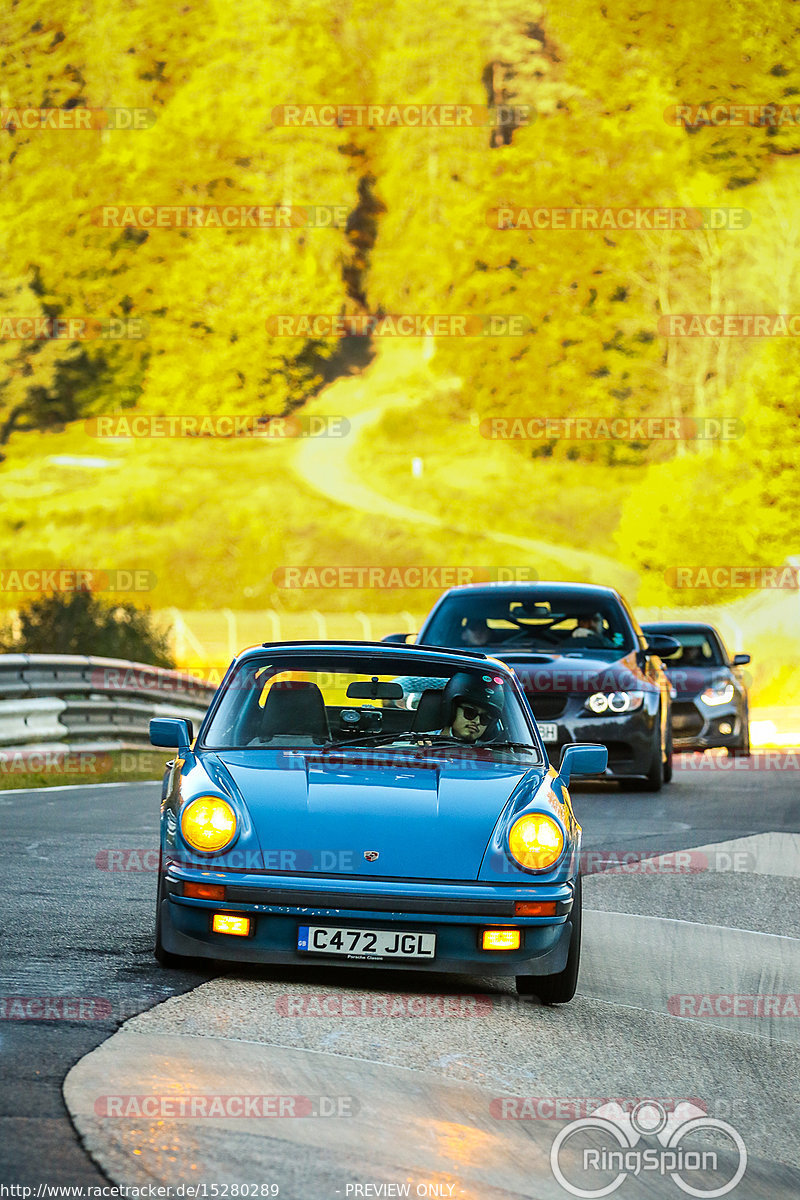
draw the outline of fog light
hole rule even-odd
[[[217,913],[213,915],[212,928],[212,932],[238,936],[248,936],[250,929],[250,919],[247,917],[242,917],[231,914],[221,913]]]
[[[225,890],[224,885],[185,882],[183,885],[183,894],[185,897],[219,901],[225,899]]]
[[[721,735],[729,735],[733,732],[733,728],[729,722],[722,722],[719,727]]]
[[[520,948],[520,931],[513,929],[505,929],[503,930],[484,930],[482,937],[482,950],[514,950]]]
[[[556,913],[556,901],[538,901],[536,902],[515,902],[514,911],[514,916],[554,916]]]

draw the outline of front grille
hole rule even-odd
[[[544,721],[556,719],[562,715],[566,707],[568,697],[561,695],[540,695],[532,696],[528,695],[536,719]]]
[[[703,718],[693,703],[685,702],[675,702],[672,706],[672,726],[674,733],[682,737],[692,736],[700,733],[704,724]]]

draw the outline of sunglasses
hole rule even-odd
[[[459,704],[459,707],[464,717],[469,721],[477,721],[485,725],[489,723],[490,718],[487,713],[472,706],[468,705]]]

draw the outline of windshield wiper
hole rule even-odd
[[[416,732],[397,732],[395,733],[379,733],[352,738],[332,739],[322,745],[319,749],[323,751],[336,748],[347,747],[353,747],[357,748],[364,745],[371,745],[390,744],[394,742],[409,741],[415,745],[423,734]]]
[[[538,751],[536,746],[529,743],[516,742],[510,741],[503,741],[501,742],[484,743],[484,748],[493,749],[506,749],[520,751],[536,752],[538,758]]]

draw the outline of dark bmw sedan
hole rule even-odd
[[[660,658],[679,649],[670,637],[645,636],[625,599],[613,588],[579,583],[539,582],[465,585],[447,590],[429,613],[415,641],[422,645],[480,649],[512,665],[527,695],[552,762],[557,762],[566,744],[590,742],[602,743],[608,750],[607,775],[626,785],[657,791],[672,776],[671,707],[670,686]],[[405,635],[393,635],[392,640],[405,640]]]
[[[710,624],[682,622],[657,622],[643,625],[646,634],[673,636],[680,644],[682,650],[665,664],[673,687],[672,728],[675,748],[682,751],[704,750],[723,746],[731,757],[748,757],[750,753],[748,692],[742,668],[751,661],[748,654],[730,655],[718,630]]]

